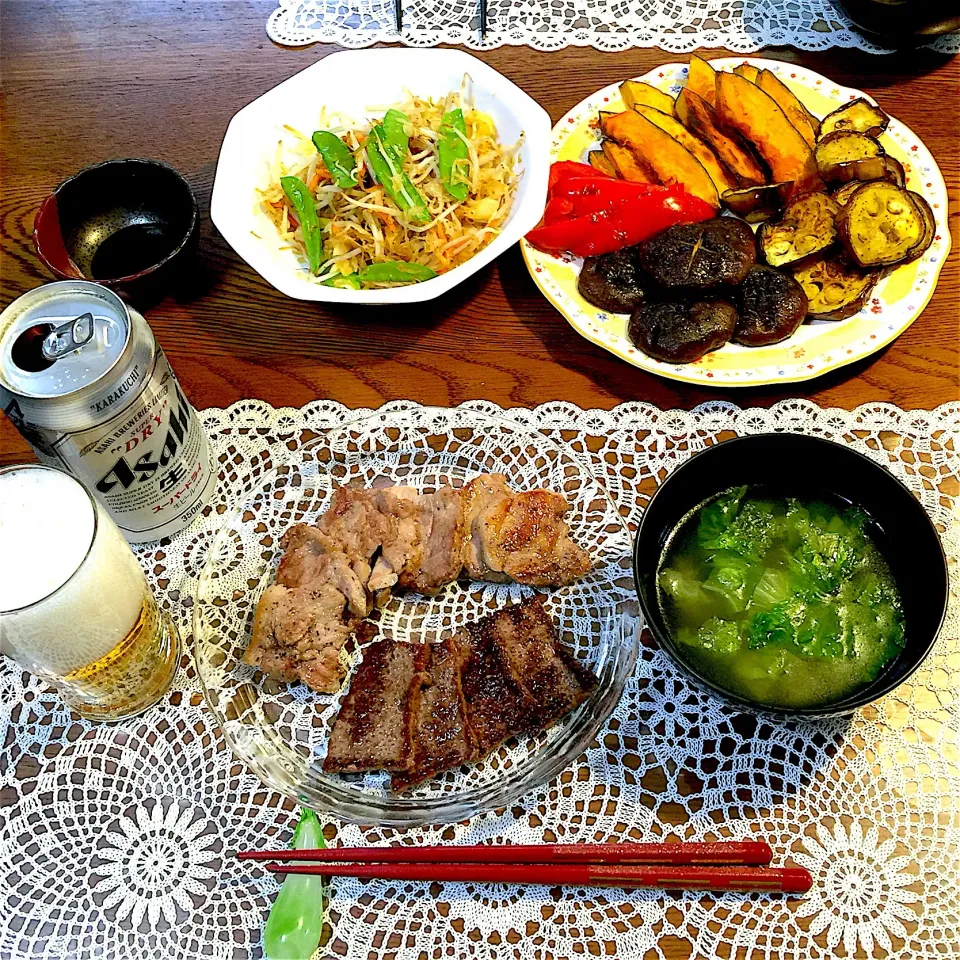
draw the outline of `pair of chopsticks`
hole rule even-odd
[[[405,881],[530,884],[581,887],[604,886],[628,889],[656,888],[670,890],[808,892],[813,880],[805,869],[768,867],[773,855],[768,843],[749,841],[722,841],[718,842],[455,846],[330,848],[313,850],[247,851],[236,854],[240,860],[281,861],[267,864],[266,869],[276,874],[300,874]]]
[[[487,31],[487,5],[486,0],[478,0],[479,4],[479,16],[480,20],[479,27],[480,35],[481,39],[485,39]],[[394,0],[395,27],[398,34],[402,33],[403,25],[403,15],[402,0]]]

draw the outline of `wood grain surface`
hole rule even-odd
[[[516,247],[446,296],[421,307],[386,309],[328,308],[287,299],[265,283],[233,253],[206,217],[220,142],[231,115],[270,87],[327,54],[334,47],[282,48],[270,42],[263,29],[273,1],[113,3],[99,0],[2,0],[3,125],[0,288],[3,303],[51,278],[36,256],[31,241],[34,212],[51,187],[85,165],[118,155],[163,158],[182,171],[198,194],[204,217],[198,269],[190,288],[149,308],[145,314],[194,404],[202,409],[256,396],[276,405],[299,405],[318,397],[334,398],[350,406],[374,406],[397,397],[446,406],[477,397],[524,407],[557,398],[606,409],[623,400],[648,400],[662,407],[689,407],[709,399],[731,399],[742,405],[766,405],[792,395],[846,408],[881,399],[908,408],[930,408],[958,397],[958,321],[960,317],[960,245],[956,240],[932,301],[920,319],[893,344],[867,361],[786,389],[712,390],[673,383],[630,367],[578,336],[536,291]],[[960,168],[960,62],[926,51],[879,57],[838,49],[815,54],[776,49],[764,55],[795,61],[870,93],[925,141],[938,161],[951,192],[950,223],[955,239]],[[508,47],[480,55],[543,104],[554,119],[599,87],[677,57],[653,49],[612,53],[576,48],[550,53]],[[28,458],[29,449],[4,417],[0,423],[0,463]]]
[[[3,99],[0,138],[0,306],[51,278],[35,256],[31,238],[35,210],[52,187],[87,164],[118,156],[156,157],[172,163],[187,177],[198,195],[204,216],[199,261],[190,287],[148,308],[145,314],[194,404],[201,409],[255,396],[276,405],[298,405],[325,396],[357,408],[400,398],[445,405],[476,398],[525,407],[556,398],[606,408],[625,400],[648,400],[662,407],[691,407],[706,400],[731,399],[742,405],[767,405],[793,395],[848,408],[870,401],[888,401],[905,408],[930,408],[958,398],[960,286],[957,200],[960,193],[960,62],[925,51],[881,57],[836,50],[813,54],[777,49],[763,54],[797,62],[878,97],[884,108],[911,127],[930,146],[948,184],[954,248],[932,301],[920,319],[896,342],[869,360],[786,390],[711,391],[663,380],[630,367],[579,337],[535,290],[516,247],[447,296],[417,309],[330,309],[286,299],[266,284],[232,252],[208,220],[209,199],[221,139],[232,114],[275,84],[333,51],[334,47],[282,48],[270,43],[263,28],[275,0],[163,0],[120,3],[103,0],[1,0],[0,5],[0,63]],[[508,47],[479,55],[543,104],[555,120],[595,89],[677,57],[653,49],[610,54],[577,48],[550,53]],[[30,450],[5,418],[0,418],[0,464],[33,458]],[[689,956],[689,945],[665,937],[658,946],[673,960]],[[644,782],[653,798],[665,783]]]

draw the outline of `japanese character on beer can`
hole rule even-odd
[[[178,533],[197,516],[211,496],[217,480],[203,428],[144,318],[109,289],[87,281],[71,280],[48,284],[24,294],[0,313],[0,405],[43,463],[61,468],[76,477],[98,498],[130,543],[147,542]]]

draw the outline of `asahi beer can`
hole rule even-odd
[[[188,525],[212,495],[216,478],[203,428],[144,318],[107,288],[90,282],[71,280],[44,285],[18,298],[0,314],[0,406],[44,463],[61,468],[79,479],[104,505],[129,542],[146,542],[176,533]]]

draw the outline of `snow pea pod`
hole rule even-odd
[[[397,160],[401,162],[409,152],[409,140],[406,130],[406,126],[409,121],[406,115],[397,109],[391,108],[385,113],[382,123],[386,144],[395,152]]]
[[[307,254],[310,272],[315,275],[318,271],[322,260],[322,231],[317,215],[314,197],[305,183],[295,176],[284,176],[280,181],[283,189],[294,209],[299,222]]]
[[[264,932],[264,950],[267,960],[304,960],[314,955],[321,938],[324,920],[323,877],[290,874],[286,877],[270,912]],[[316,849],[325,847],[321,826],[314,811],[303,808],[292,841],[292,849]]]
[[[380,283],[392,282],[399,283],[418,282],[430,279],[437,276],[436,272],[426,265],[399,261],[397,262],[380,262],[371,264],[359,272],[358,277],[361,282]]]
[[[377,181],[400,208],[408,212],[413,220],[427,223],[431,218],[424,199],[402,168],[402,157],[395,142],[391,144],[388,140],[383,125],[377,124],[372,127],[366,143],[366,152],[370,168]]]
[[[357,186],[358,182],[356,174],[356,162],[352,152],[342,139],[331,132],[322,130],[313,132],[312,139],[314,144],[321,156],[336,185],[342,188]]]
[[[447,112],[443,117],[439,128],[438,151],[438,162],[440,175],[446,190],[455,200],[464,201],[469,193],[469,172],[468,149],[466,138],[466,126],[462,109],[458,107]]]
[[[354,273],[343,275],[336,275],[321,282],[327,286],[344,289],[361,290],[361,283],[358,274]]]

